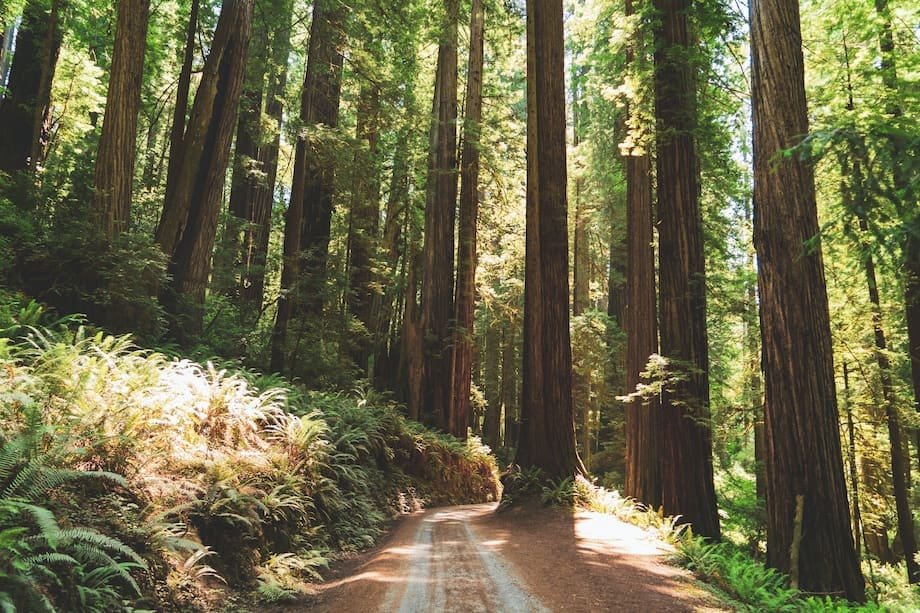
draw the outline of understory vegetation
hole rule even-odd
[[[473,439],[464,443],[405,420],[396,405],[370,391],[334,394],[301,391],[278,378],[262,376],[228,364],[200,364],[136,347],[129,336],[115,337],[82,325],[79,317],[47,322],[40,306],[7,297],[0,304],[0,556],[0,607],[20,611],[213,610],[221,608],[236,588],[254,589],[263,603],[297,599],[304,581],[319,579],[330,560],[371,546],[391,517],[427,504],[454,504],[497,499],[496,466],[488,450]],[[247,607],[245,600],[234,603],[234,611]]]
[[[518,500],[527,498],[548,505],[578,508],[612,516],[645,530],[673,548],[669,561],[690,571],[726,605],[737,611],[804,612],[865,612],[886,611],[906,613],[917,610],[918,593],[905,579],[903,569],[896,566],[880,566],[867,559],[862,565],[867,580],[867,604],[858,604],[820,595],[809,594],[791,586],[790,577],[764,565],[762,551],[749,549],[750,543],[729,539],[716,543],[693,533],[691,526],[622,495],[618,491],[599,486],[582,477],[559,480],[551,479],[538,470],[516,470],[505,477],[504,505],[510,491]],[[738,528],[738,520],[726,517],[726,525]]]

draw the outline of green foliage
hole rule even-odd
[[[53,432],[42,424],[39,415],[29,412],[21,431],[8,436],[0,436],[0,606],[7,610],[43,610],[104,611],[121,610],[123,601],[140,595],[141,589],[130,572],[147,568],[146,562],[132,549],[119,540],[86,528],[60,527],[55,514],[44,505],[55,492],[74,482],[103,479],[124,487],[127,483],[118,475],[102,472],[64,469],[48,464],[58,458],[47,447],[50,438],[53,442]]]
[[[0,415],[0,494],[5,502],[2,542],[20,558],[28,560],[41,582],[66,562],[76,586],[67,606],[73,610],[115,609],[115,604],[150,585],[138,585],[130,574],[143,562],[133,551],[149,552],[153,580],[166,587],[165,599],[185,603],[218,580],[237,585],[259,582],[265,600],[288,598],[298,582],[317,580],[322,569],[336,554],[371,547],[390,517],[428,502],[442,505],[498,498],[495,462],[478,440],[464,442],[431,432],[405,419],[399,406],[365,388],[350,394],[328,394],[295,389],[276,376],[266,377],[232,366],[201,365],[136,348],[130,337],[110,336],[60,321],[52,328],[34,326],[43,319],[41,307],[11,299],[0,308],[3,341],[0,370],[8,382]],[[94,530],[59,527],[50,502],[84,518],[82,507],[104,481],[132,499],[147,501],[147,509],[115,502],[111,508],[101,507],[96,521],[121,541]],[[53,582],[36,587],[56,607],[63,587]]]

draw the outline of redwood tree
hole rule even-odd
[[[0,141],[0,171],[11,173],[37,167],[40,163],[49,134],[51,88],[62,40],[61,23],[61,0],[53,0],[49,10],[48,3],[38,0],[30,0],[25,7],[16,42],[16,50],[13,58],[5,97],[0,102],[0,133],[3,137]]]
[[[421,309],[421,330],[424,354],[423,373],[423,407],[432,421],[446,429],[451,401],[451,379],[450,322],[454,314],[453,302],[454,282],[454,255],[457,189],[457,156],[458,22],[459,0],[444,0],[445,10],[441,29],[431,131],[423,255],[423,267]]]
[[[334,168],[330,160],[317,160],[308,145],[306,132],[301,132],[296,145],[290,203],[286,212],[281,291],[271,343],[271,370],[281,373],[287,366],[287,328],[297,305],[303,308],[303,299],[308,296],[312,304],[308,311],[315,314],[317,302],[321,308],[321,297],[317,295],[305,296],[309,292],[315,293],[321,290],[316,278],[324,270],[332,211]],[[344,38],[341,26],[344,18],[344,7],[335,0],[315,0],[306,71],[301,96],[300,122],[305,130],[319,124],[332,127],[337,126]],[[309,284],[303,279],[310,276]]]
[[[469,55],[463,147],[461,162],[461,189],[454,332],[452,351],[450,406],[448,429],[450,433],[462,439],[466,438],[471,412],[471,396],[474,311],[476,299],[477,229],[479,202],[479,170],[480,164],[479,135],[482,112],[482,90],[484,43],[484,11],[482,0],[472,0]]]
[[[538,467],[553,477],[568,477],[585,471],[577,452],[572,391],[572,358],[570,337],[567,210],[566,123],[563,23],[562,0],[529,0],[527,7],[528,35],[527,91],[528,109],[528,145],[524,350],[521,422],[515,464]]]
[[[668,370],[678,380],[664,389],[660,413],[658,450],[660,461],[661,501],[665,513],[675,515],[692,524],[695,533],[715,539],[720,536],[713,477],[711,432],[709,418],[708,342],[706,324],[706,294],[701,215],[699,204],[699,169],[694,132],[696,128],[696,83],[691,55],[694,43],[690,22],[691,0],[655,0],[654,5],[660,16],[654,30],[655,48],[655,113],[657,121],[657,181],[658,191],[661,354],[669,361]]]
[[[808,131],[798,0],[756,0],[751,4],[753,121],[754,125],[754,227],[762,326],[766,448],[767,559],[770,566],[791,573],[803,590],[841,595],[860,602],[865,598],[864,583],[849,526],[849,513],[840,442],[828,304],[821,251],[806,244],[819,234],[813,169],[809,163],[794,157],[777,158],[780,152],[794,146]],[[801,525],[796,525],[797,510],[801,511]]]
[[[223,194],[224,183],[240,95],[251,28],[253,0],[224,0],[211,48],[203,72],[183,141],[181,166],[172,184],[167,184],[165,205],[156,236],[158,244],[170,258],[169,269],[172,280],[163,297],[167,309],[173,316],[172,329],[181,342],[188,342],[201,331],[204,299],[211,269],[211,258]]]
[[[105,236],[111,239],[127,228],[130,222],[132,194],[136,155],[136,143],[150,0],[121,0],[118,4],[118,18],[105,113],[95,168],[95,195],[93,204],[98,226]]]

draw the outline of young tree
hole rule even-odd
[[[470,31],[470,43],[464,128],[463,149],[461,159],[461,189],[454,332],[452,355],[450,403],[448,432],[462,439],[466,438],[471,412],[470,395],[471,391],[474,311],[476,299],[477,231],[479,200],[479,168],[480,164],[479,139],[482,114],[482,81],[484,49],[484,9],[482,0],[472,0]]]
[[[766,439],[767,556],[769,565],[791,575],[804,591],[838,594],[859,602],[865,599],[864,583],[849,527],[849,514],[840,443],[827,293],[821,251],[808,244],[819,232],[813,170],[810,164],[793,157],[777,158],[808,132],[799,10],[797,0],[757,0],[751,5],[754,165],[755,243],[758,255],[758,282],[761,304]]]
[[[701,214],[699,204],[699,164],[694,133],[697,123],[695,71],[691,60],[694,44],[690,21],[691,4],[689,0],[654,0],[660,21],[655,25],[655,111],[657,122],[657,180],[658,192],[661,353],[669,362],[668,371],[679,379],[666,387],[662,399],[658,450],[660,460],[661,502],[665,513],[675,515],[692,524],[695,533],[718,540],[720,533],[713,478],[711,433],[709,421],[709,364],[706,319],[706,293]]]
[[[156,237],[161,248],[170,258],[171,283],[164,293],[164,304],[173,317],[172,327],[179,340],[185,344],[201,332],[204,301],[211,269],[211,260],[230,149],[242,87],[247,51],[250,37],[253,6],[252,0],[224,0],[216,30],[183,140],[181,167],[172,184],[167,184],[166,199]]]
[[[30,0],[25,7],[16,42],[16,51],[12,61],[6,95],[0,102],[0,133],[3,137],[0,141],[0,171],[11,173],[30,169],[35,170],[41,163],[49,135],[51,89],[62,40],[61,19],[61,0],[52,0],[49,11],[48,3],[40,0]]]
[[[99,228],[108,239],[112,239],[127,228],[130,222],[136,151],[137,131],[150,1],[146,0],[121,0],[118,4],[118,18],[105,113],[95,168],[95,195],[93,205]]]
[[[572,391],[572,359],[570,337],[567,212],[566,115],[562,0],[529,0],[527,4],[528,44],[527,80],[528,120],[527,234],[526,245],[524,351],[521,423],[515,463],[521,466],[536,466],[552,477],[566,477],[585,472],[577,452]]]
[[[454,236],[456,223],[457,169],[458,14],[460,0],[444,0],[445,11],[441,28],[431,131],[423,255],[423,268],[421,308],[422,341],[425,359],[423,363],[423,406],[435,423],[447,430],[451,401],[451,376],[450,321],[454,314],[453,300],[454,284]]]

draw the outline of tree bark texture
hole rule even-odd
[[[625,326],[627,333],[627,390],[632,394],[640,384],[649,383],[639,375],[645,371],[650,357],[658,352],[658,338],[656,284],[653,239],[652,168],[648,155],[631,155],[626,158],[627,181],[627,301]],[[661,505],[658,440],[660,429],[660,408],[657,397],[636,399],[627,405],[626,422],[626,495],[654,509]]]
[[[105,113],[95,168],[95,195],[93,204],[98,226],[105,237],[111,240],[128,228],[130,221],[136,154],[137,133],[149,12],[150,0],[119,0],[118,5],[118,18]]]
[[[34,0],[26,4],[16,43],[16,49],[11,65],[6,97],[0,102],[0,134],[4,135],[0,143],[0,171],[11,173],[30,169],[35,170],[41,163],[49,134],[51,88],[62,40],[61,22],[61,0],[53,0],[49,11],[47,3]]]
[[[182,59],[182,64],[177,84],[176,102],[173,112],[173,119],[170,133],[169,148],[169,159],[167,169],[167,200],[169,196],[168,187],[177,185],[178,175],[182,167],[182,153],[186,126],[191,80],[196,44],[200,7],[200,0],[192,0],[190,9],[190,13]]]
[[[424,350],[424,371],[423,398],[424,410],[432,422],[445,430],[449,428],[449,416],[451,401],[451,337],[450,324],[454,314],[454,257],[457,191],[457,146],[458,22],[459,0],[444,0],[445,11],[439,48],[429,156],[428,187],[428,199],[426,203],[421,311],[422,338]]]
[[[329,227],[331,222],[334,169],[330,163],[320,163],[310,150],[307,133],[302,133],[297,141],[290,201],[285,217],[285,229],[281,291],[271,345],[271,370],[282,373],[287,365],[287,335],[290,319],[306,292],[321,290],[316,284],[305,282],[304,276],[310,276],[314,281],[320,262],[325,269],[325,256],[317,252],[322,249],[328,249]],[[315,0],[307,63],[301,98],[300,122],[303,130],[308,131],[312,126],[323,124],[331,127],[337,124],[341,77],[343,36],[341,26],[344,16],[342,6],[331,0]],[[311,303],[321,305],[321,296],[310,296]],[[323,240],[322,227],[325,231]]]
[[[471,393],[474,314],[476,301],[477,229],[479,208],[480,128],[482,113],[482,91],[484,48],[484,9],[482,0],[472,0],[469,56],[463,146],[461,158],[461,187],[454,325],[454,338],[452,344],[451,389],[449,393],[450,406],[448,432],[465,440],[471,413]]]
[[[754,148],[754,226],[759,268],[758,283],[761,303],[762,357],[765,397],[768,565],[785,572],[789,571],[796,495],[804,495],[803,537],[799,553],[799,582],[802,590],[842,595],[859,602],[865,599],[864,583],[849,526],[849,513],[842,461],[828,305],[821,251],[805,245],[819,233],[813,169],[808,163],[794,158],[775,160],[780,151],[793,147],[808,130],[799,12],[797,0],[757,0],[751,5]]]
[[[670,361],[669,372],[680,375],[682,380],[666,388],[662,398],[659,442],[661,501],[665,514],[675,515],[692,524],[695,533],[715,539],[720,535],[713,478],[711,433],[709,418],[708,342],[706,324],[706,294],[701,215],[699,205],[699,164],[695,148],[696,108],[696,89],[693,64],[690,57],[694,47],[690,24],[691,0],[654,0],[660,19],[654,30],[655,44],[655,110],[657,121],[657,171],[658,191],[661,354]]]
[[[170,258],[171,285],[166,292],[165,303],[175,318],[173,328],[181,342],[188,342],[201,332],[204,299],[211,270],[211,259],[221,204],[230,149],[242,87],[248,46],[250,38],[253,6],[252,0],[225,0],[202,76],[183,141],[182,166],[171,189],[167,186],[167,197],[157,234],[157,242]]]
[[[569,304],[566,141],[566,115],[562,0],[529,0],[528,5],[528,184],[525,283],[525,320],[522,419],[515,464],[540,468],[550,477],[562,478],[585,472],[577,451],[574,420]]]

